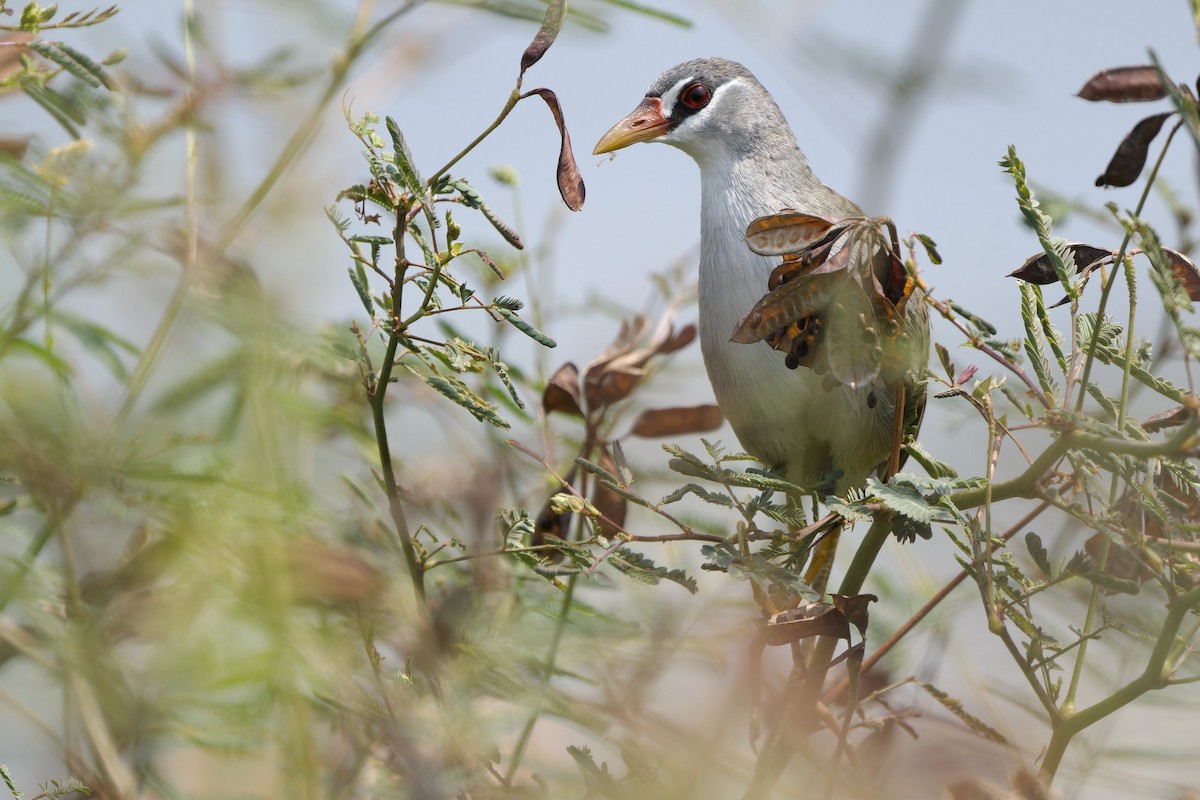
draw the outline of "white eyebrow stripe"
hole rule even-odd
[[[661,96],[663,102],[662,111],[663,116],[669,119],[672,115],[679,94],[685,86],[696,80],[695,76],[689,76],[679,81]]]
[[[678,82],[662,95],[663,104],[662,109],[663,116],[670,119],[679,95],[685,86],[697,80],[695,76],[690,76]],[[708,106],[715,104],[719,96],[732,86],[737,85],[745,85],[745,81],[740,77],[736,77],[717,87],[712,93]]]

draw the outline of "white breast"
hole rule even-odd
[[[779,260],[751,253],[744,241],[744,230],[751,220],[800,204],[764,191],[763,176],[750,175],[737,165],[701,163],[702,185],[700,273],[699,277],[700,335],[705,364],[717,400],[744,448],[770,467],[787,467],[788,478],[811,486],[835,467],[846,473],[840,486],[860,484],[873,467],[885,457],[888,443],[879,426],[879,414],[868,408],[865,389],[857,392],[840,387],[828,392],[822,388],[822,378],[807,368],[786,369],[783,355],[762,343],[747,345],[728,341],[737,323],[767,291],[767,279]],[[837,214],[832,208],[806,209],[825,214]]]

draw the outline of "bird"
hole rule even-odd
[[[746,67],[728,59],[709,57],[687,61],[665,71],[651,85],[636,108],[603,135],[593,151],[598,156],[644,142],[668,144],[685,152],[700,169],[699,335],[704,363],[718,404],[745,451],[798,486],[831,488],[840,495],[861,486],[888,463],[894,446],[897,397],[908,397],[906,420],[916,411],[912,428],[918,425],[925,398],[922,383],[929,350],[929,313],[918,292],[903,308],[905,337],[909,340],[902,382],[909,391],[899,391],[882,372],[862,380],[838,381],[786,362],[785,354],[764,344],[744,344],[730,341],[734,330],[767,291],[768,278],[780,261],[752,252],[746,241],[747,227],[756,220],[788,209],[832,220],[865,217],[858,205],[822,183],[814,174],[777,102]],[[828,325],[822,347],[834,347],[833,334],[855,335]]]

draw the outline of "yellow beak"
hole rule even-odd
[[[662,100],[656,97],[646,97],[631,113],[615,125],[601,137],[592,154],[597,155],[613,152],[639,142],[649,141],[666,133],[669,120],[662,114]]]

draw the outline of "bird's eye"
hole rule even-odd
[[[711,98],[711,93],[708,87],[704,83],[696,82],[684,88],[680,95],[680,100],[687,106],[694,109],[700,109],[707,105]]]

